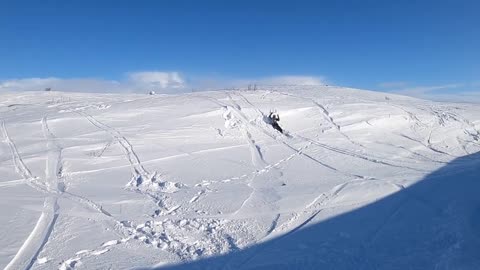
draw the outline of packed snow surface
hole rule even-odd
[[[480,122],[479,105],[439,103],[389,94],[335,87],[263,87],[256,91],[220,91],[173,95],[91,94],[52,92],[0,93],[0,268],[11,269],[288,269],[480,269]],[[268,125],[267,116],[271,110],[277,110],[284,135]]]

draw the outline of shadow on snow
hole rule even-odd
[[[457,159],[427,176],[417,183],[411,186],[368,205],[260,244],[226,254],[177,265],[160,267],[163,269],[175,270],[192,269],[369,269],[480,269],[480,152]]]

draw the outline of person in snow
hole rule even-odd
[[[269,121],[273,128],[277,130],[282,133],[283,133],[283,129],[279,126],[278,121],[279,123],[280,119],[279,115],[276,110],[275,111],[271,111],[268,117],[269,119]]]

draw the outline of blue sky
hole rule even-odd
[[[265,81],[265,78],[304,77],[332,84],[378,90],[394,91],[439,92],[443,94],[480,92],[480,1],[469,0],[449,1],[367,1],[253,1],[249,0],[237,1],[121,1],[0,1],[0,81],[7,81],[34,78],[52,78],[76,81],[80,80],[131,81],[132,74],[144,72],[161,72],[160,76],[180,77],[181,82],[224,82]]]

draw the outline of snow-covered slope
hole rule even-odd
[[[11,269],[118,269],[160,267],[168,265],[173,268],[254,269],[480,269],[480,153],[480,109],[478,105],[438,103],[382,93],[334,87],[288,87],[284,86],[254,91],[205,92],[179,95],[145,95],[79,94],[50,92],[0,94],[0,242],[0,267]],[[280,134],[264,121],[270,109],[278,109],[286,135]]]

